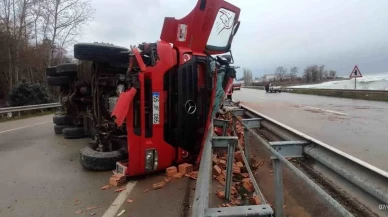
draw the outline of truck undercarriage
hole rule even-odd
[[[125,160],[125,174],[131,176],[162,170],[173,164],[186,161],[193,162],[197,160],[203,146],[206,133],[212,118],[218,110],[215,106],[217,85],[220,90],[229,90],[235,76],[235,69],[228,64],[233,63],[231,55],[211,56],[229,52],[232,40],[239,27],[238,20],[240,9],[222,0],[207,1],[199,0],[192,12],[182,19],[165,18],[160,41],[153,43],[143,43],[129,49],[109,44],[89,43],[82,43],[74,45],[74,56],[81,64],[63,64],[54,67],[57,74],[46,74],[50,86],[60,86],[63,114],[58,114],[54,118],[56,132],[65,134],[65,138],[78,138],[89,135],[93,141],[80,151],[80,161],[85,168],[96,170],[108,170],[116,167],[116,162]],[[66,74],[58,73],[64,65],[70,67]],[[218,95],[217,107],[221,106],[224,95]],[[63,116],[66,120],[62,126],[55,120]],[[82,64],[90,66],[82,68]],[[69,128],[72,133],[68,136]]]

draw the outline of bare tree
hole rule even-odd
[[[329,74],[332,79],[335,79],[337,75],[337,72],[335,70],[331,70],[330,69]]]
[[[326,69],[324,72],[323,70],[323,78],[326,79],[329,77],[329,73]]]
[[[94,12],[93,8],[91,7],[90,0],[45,0],[44,13],[44,33],[47,38],[50,38],[50,52],[48,58],[48,63],[50,64],[56,47],[65,47],[68,43],[73,42],[82,29],[83,24],[84,24],[90,20]]]
[[[275,76],[278,80],[282,81],[284,79],[287,72],[287,69],[282,66],[280,66],[276,68],[275,72]]]
[[[246,86],[247,85],[251,85],[252,81],[252,72],[251,70],[247,68],[243,68],[243,80]]]
[[[292,67],[290,70],[290,79],[293,80],[296,78],[297,78],[299,68],[297,67]]]

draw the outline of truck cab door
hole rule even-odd
[[[183,18],[178,20],[170,17],[166,17],[164,23],[161,35],[161,40],[171,43],[176,47],[185,47],[191,49],[193,53],[207,53],[212,55],[225,53],[230,51],[234,35],[236,34],[240,24],[239,19],[240,12],[239,8],[223,0],[198,0],[197,4],[193,10],[188,15]]]

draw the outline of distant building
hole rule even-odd
[[[262,78],[263,81],[274,81],[276,77],[274,74],[264,74]]]

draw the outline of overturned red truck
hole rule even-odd
[[[124,173],[129,176],[133,176],[164,169],[175,163],[195,160],[200,152],[215,109],[218,79],[218,69],[223,69],[224,76],[221,84],[225,88],[230,85],[235,77],[235,71],[233,67],[228,67],[233,58],[229,55],[213,57],[211,55],[222,54],[230,51],[232,40],[238,29],[240,24],[238,20],[240,9],[222,0],[214,0],[210,1],[200,0],[190,14],[179,20],[172,18],[165,18],[160,42],[148,44],[143,44],[141,52],[137,47],[131,47],[132,51],[128,71],[129,82],[125,92],[121,94],[112,115],[114,116],[118,127],[126,121],[128,140],[128,163]]]
[[[183,19],[165,18],[160,40],[155,43],[143,43],[128,49],[107,44],[82,43],[74,45],[74,55],[79,61],[92,61],[91,78],[85,83],[90,83],[89,89],[80,99],[88,99],[93,102],[83,110],[83,126],[85,133],[92,134],[94,139],[92,143],[80,151],[80,163],[87,168],[97,170],[109,169],[119,161],[117,170],[128,176],[134,176],[163,170],[175,163],[198,161],[205,137],[212,119],[222,104],[226,93],[231,87],[236,74],[230,49],[233,38],[237,32],[240,24],[239,19],[240,9],[224,0],[199,0],[194,9]]]

